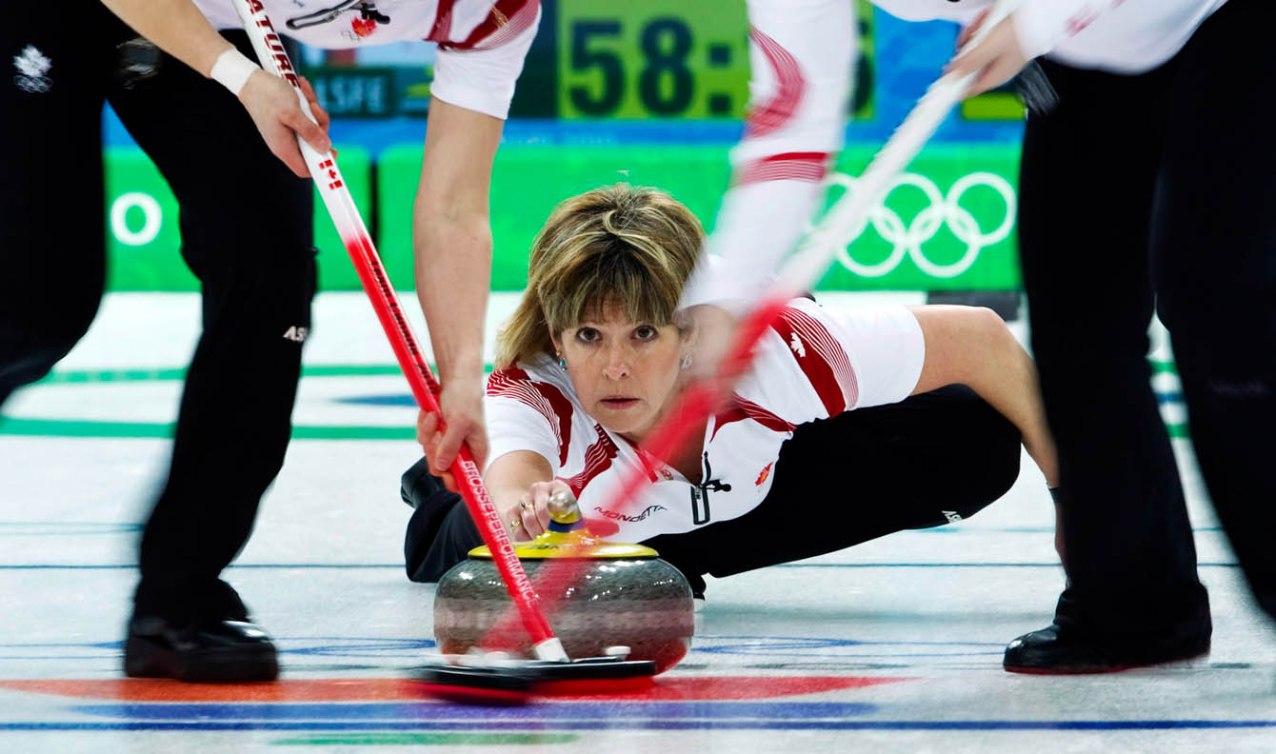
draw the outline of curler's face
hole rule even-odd
[[[686,339],[674,324],[661,326],[633,321],[609,307],[601,316],[590,318],[564,331],[557,342],[558,350],[582,404],[605,428],[633,442],[640,442],[673,399],[682,371],[680,364],[686,350]]]

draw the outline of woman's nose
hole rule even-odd
[[[624,378],[629,375],[628,356],[624,348],[611,348],[608,352],[603,372],[608,379],[617,380]]]

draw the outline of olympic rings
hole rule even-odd
[[[930,178],[916,173],[903,173],[893,183],[886,196],[852,231],[837,252],[838,259],[849,270],[863,277],[882,277],[895,270],[906,255],[926,274],[939,278],[953,278],[965,272],[974,264],[982,250],[1006,239],[1013,228],[1017,206],[1015,190],[1005,178],[990,172],[974,172],[955,181],[946,196]],[[1005,215],[997,227],[987,232],[983,231],[974,215],[959,203],[966,193],[976,187],[987,187],[996,192],[1005,204]],[[892,247],[885,260],[871,264],[860,263],[850,255],[849,246],[864,233],[870,223],[878,235]],[[926,256],[923,247],[945,226],[966,248],[959,260],[948,264],[937,264]],[[929,204],[907,223],[898,213],[886,205],[885,200],[901,187],[914,188],[922,193]],[[842,173],[831,173],[826,181],[826,186],[840,186],[848,193],[854,190],[858,179]]]

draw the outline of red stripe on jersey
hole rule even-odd
[[[1080,11],[1067,20],[1066,27],[1066,34],[1070,37],[1075,36],[1083,31],[1101,16],[1103,15],[1104,11],[1092,8],[1088,8]]]
[[[503,24],[493,33],[475,41],[473,47],[481,49],[489,49],[501,46],[514,39],[535,24],[540,6],[540,0],[530,0],[509,14],[507,23]]]
[[[439,0],[435,22],[426,40],[439,42],[444,42],[450,38],[451,32],[453,10],[457,0]]]
[[[812,386],[816,391],[829,416],[836,416],[858,402],[858,381],[845,350],[823,323],[797,308],[790,306],[785,308],[772,328],[780,337]]]
[[[770,156],[748,163],[738,172],[735,182],[736,186],[762,182],[782,180],[797,180],[811,182],[821,182],[825,177],[832,154],[825,152],[802,152],[800,153],[784,153]]]
[[[513,398],[536,410],[544,416],[554,431],[559,445],[559,466],[566,463],[571,437],[571,421],[573,409],[571,402],[558,388],[550,384],[533,380],[525,371],[516,366],[505,369],[495,370],[488,379],[486,391],[487,395]]]
[[[649,480],[654,483],[659,480],[658,469],[664,468],[664,464],[643,449],[641,445],[621,436],[620,439],[626,443],[634,453],[646,473]]]
[[[585,455],[585,468],[578,474],[570,478],[562,480],[567,483],[575,497],[579,498],[584,488],[596,477],[609,467],[618,454],[618,448],[606,433],[600,425],[595,424],[595,429],[598,435],[599,439],[588,448]]]
[[[767,135],[785,126],[793,117],[805,91],[806,83],[797,60],[772,38],[754,27],[750,29],[751,38],[761,51],[775,73],[777,88],[771,99],[752,107],[747,117],[745,138],[753,138]]]
[[[717,432],[724,426],[728,424],[749,419],[754,420],[768,429],[778,432],[786,433],[795,430],[795,425],[785,420],[756,403],[743,398],[738,395],[733,395],[730,406],[715,417],[715,424],[711,439],[716,436]]]
[[[440,43],[442,47],[461,50],[480,48],[487,49],[499,46],[520,34],[534,23],[540,6],[540,0],[496,0],[489,15],[462,41]]]

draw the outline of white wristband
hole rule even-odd
[[[258,65],[234,48],[229,48],[218,56],[208,76],[221,84],[237,97],[253,73],[262,69]]]

